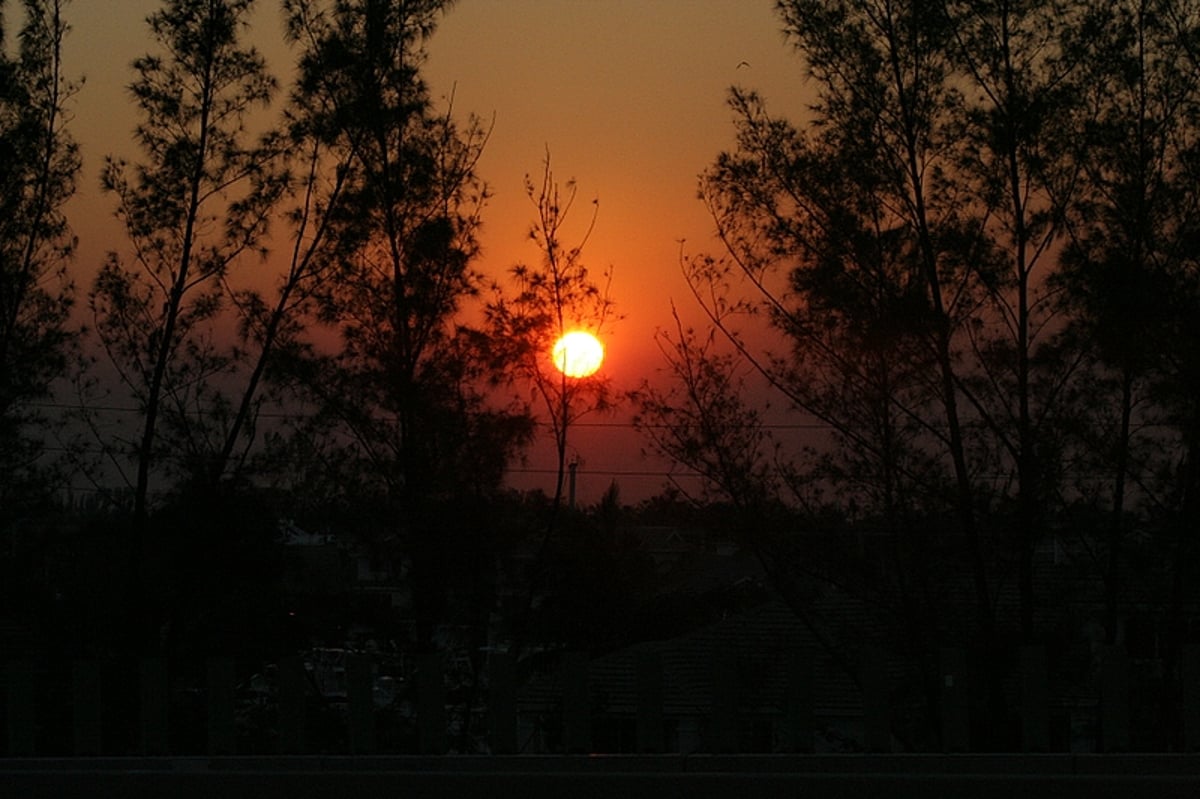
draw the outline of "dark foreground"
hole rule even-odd
[[[1112,755],[812,756],[769,756],[373,757],[0,759],[0,797],[74,797],[267,799],[271,797],[355,797],[489,799],[512,797],[520,799],[610,797],[660,799],[751,797],[887,797],[891,799],[943,797],[966,799],[1001,797],[1073,799],[1113,797],[1148,799],[1200,796],[1200,755]]]

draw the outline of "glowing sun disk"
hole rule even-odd
[[[590,376],[598,370],[604,360],[604,348],[600,341],[592,334],[582,331],[573,331],[565,334],[555,343],[552,353],[555,366],[568,377],[579,378]]]

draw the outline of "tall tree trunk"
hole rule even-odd
[[[1200,510],[1200,419],[1193,409],[1185,433],[1185,456],[1180,468],[1180,503],[1172,521],[1175,537],[1164,657],[1164,672],[1162,706],[1162,721],[1170,748],[1174,751],[1183,751],[1184,740],[1183,717],[1180,709],[1182,701],[1182,671],[1183,649],[1188,639],[1186,610],[1189,589],[1196,572],[1192,561],[1197,555],[1195,524]]]
[[[1110,645],[1116,645],[1119,621],[1121,584],[1121,558],[1123,542],[1126,485],[1128,468],[1132,417],[1132,396],[1133,376],[1131,370],[1125,369],[1122,378],[1120,434],[1117,442],[1115,472],[1113,477],[1112,498],[1107,538],[1108,548],[1104,582],[1106,643]]]

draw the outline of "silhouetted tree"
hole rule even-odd
[[[117,197],[117,212],[131,243],[131,255],[109,254],[89,294],[98,337],[114,367],[142,410],[140,430],[131,446],[137,476],[132,480],[135,527],[144,527],[148,512],[151,481],[157,467],[172,463],[184,479],[207,479],[214,454],[221,452],[224,439],[211,418],[228,416],[229,404],[220,382],[234,371],[238,356],[212,327],[229,300],[226,282],[238,261],[263,254],[263,237],[283,184],[273,167],[274,143],[260,141],[247,131],[251,115],[268,104],[277,88],[260,54],[240,41],[254,0],[169,0],[146,20],[159,50],[134,61],[136,79],[129,88],[143,117],[134,134],[146,160],[136,165],[109,156],[103,171],[103,188]]]
[[[484,395],[487,367],[474,337],[460,334],[462,305],[480,291],[481,278],[473,263],[479,251],[476,236],[487,191],[475,168],[489,132],[474,117],[460,125],[449,110],[436,111],[420,73],[426,43],[447,3],[424,0],[396,3],[367,0],[328,3],[297,0],[285,4],[290,35],[302,48],[297,90],[311,135],[339,155],[342,207],[330,231],[336,266],[319,294],[319,319],[336,327],[340,341],[332,354],[301,359],[294,365],[317,412],[320,450],[343,471],[339,483],[360,498],[360,539],[396,561],[409,560],[421,648],[433,647],[433,627],[446,619],[448,587],[457,566],[488,551],[486,504],[498,490],[505,467],[529,429],[522,416],[488,406]]]
[[[515,289],[509,294],[498,284],[486,309],[488,329],[501,371],[507,371],[509,378],[528,382],[546,412],[555,443],[557,462],[556,479],[549,530],[553,531],[553,516],[562,504],[569,427],[582,416],[604,408],[610,403],[607,381],[600,372],[586,377],[572,377],[556,367],[553,356],[554,345],[565,334],[578,329],[601,337],[613,319],[613,304],[606,287],[596,283],[583,261],[583,250],[595,224],[599,201],[593,201],[593,213],[576,245],[564,243],[564,227],[576,201],[577,188],[573,180],[562,187],[555,181],[548,152],[539,184],[526,175],[526,192],[537,213],[528,237],[541,249],[542,263],[536,268],[521,263],[510,270]]]
[[[1074,207],[1062,273],[1056,278],[1072,316],[1068,333],[1094,362],[1086,392],[1073,404],[1075,443],[1086,479],[1076,493],[1081,509],[1106,516],[1101,537],[1108,641],[1117,643],[1129,561],[1165,563],[1169,587],[1158,600],[1166,614],[1164,719],[1168,736],[1179,736],[1179,658],[1184,635],[1183,606],[1188,584],[1194,581],[1192,527],[1197,499],[1197,377],[1200,373],[1195,319],[1200,299],[1194,243],[1199,225],[1196,163],[1200,155],[1197,38],[1200,34],[1200,6],[1185,0],[1139,0],[1106,4],[1097,11],[1091,34],[1095,56],[1087,63],[1085,99],[1087,114],[1082,201]]]
[[[655,451],[701,475],[705,494],[691,499],[698,502],[727,501],[747,515],[761,516],[763,509],[780,495],[779,476],[772,457],[774,446],[763,425],[759,411],[747,405],[746,377],[754,368],[736,353],[718,354],[715,329],[703,336],[685,327],[674,309],[675,332],[658,331],[656,338],[665,360],[666,385],[659,386],[648,380],[630,395],[636,409],[633,424],[645,436]]]
[[[804,129],[769,114],[757,94],[736,88],[730,95],[737,126],[737,150],[722,154],[701,180],[701,195],[718,226],[725,256],[694,258],[684,264],[695,293],[713,322],[794,406],[829,426],[831,446],[808,467],[810,481],[821,480],[856,518],[878,520],[890,541],[886,589],[904,609],[904,639],[921,671],[925,693],[936,718],[936,648],[944,619],[934,597],[933,554],[942,544],[933,533],[952,517],[974,591],[975,629],[980,640],[995,641],[996,628],[989,546],[979,515],[987,494],[977,479],[981,459],[991,455],[970,438],[974,417],[962,398],[964,326],[972,320],[997,266],[964,211],[964,189],[953,181],[954,144],[962,138],[950,21],[939,3],[797,2],[778,5],[788,39],[802,56],[818,96]],[[739,328],[756,318],[766,319],[779,345],[766,344]],[[878,580],[864,583],[874,590],[886,590]]]
[[[19,49],[11,56],[6,46],[0,54],[0,510],[0,527],[51,488],[39,461],[43,454],[42,432],[35,429],[47,421],[34,404],[48,397],[54,380],[63,374],[75,338],[68,321],[75,289],[65,270],[76,245],[62,210],[73,193],[80,164],[77,146],[68,132],[67,104],[78,87],[62,74],[62,46],[68,30],[61,0],[26,0]],[[0,30],[0,45],[8,43]]]
[[[73,355],[76,337],[69,320],[75,290],[66,270],[75,246],[63,209],[73,192],[80,162],[77,148],[67,128],[69,117],[67,106],[78,85],[63,76],[62,47],[68,29],[59,0],[27,0],[23,5],[24,19],[15,51],[0,28],[0,539],[4,540],[0,560],[0,614],[27,620],[37,614],[47,591],[40,585],[58,518],[45,514],[57,500],[58,474],[45,449],[54,422],[38,405],[52,395],[54,381],[63,374]]]
[[[1082,109],[1080,102],[1085,63],[1092,51],[1090,7],[1085,3],[1046,0],[1030,4],[1001,1],[984,3],[946,2],[954,43],[950,55],[963,78],[960,129],[953,165],[967,224],[982,232],[979,257],[995,263],[973,325],[965,326],[975,367],[959,383],[959,388],[996,441],[998,471],[1013,478],[1012,496],[999,495],[996,502],[1013,505],[1012,511],[996,507],[1012,531],[1000,534],[1001,545],[1016,554],[1021,634],[1028,642],[1034,639],[1033,551],[1043,536],[1057,492],[1058,407],[1078,362],[1046,346],[1061,323],[1049,277],[1055,270],[1055,250],[1079,180]]]
[[[308,328],[319,316],[322,297],[328,297],[343,259],[351,256],[357,243],[353,214],[344,201],[357,173],[358,139],[337,128],[328,95],[314,88],[320,77],[310,37],[315,33],[305,25],[306,6],[291,6],[289,11],[287,33],[290,43],[299,48],[301,79],[293,88],[278,137],[280,162],[286,165],[286,188],[280,209],[288,230],[286,271],[279,274],[270,290],[252,286],[229,291],[240,318],[238,333],[247,366],[235,412],[224,431],[224,441],[211,466],[211,480],[236,479],[253,453],[259,456],[250,471],[261,470],[277,456],[267,451],[278,447],[279,430],[263,437],[276,444],[252,451],[261,407],[270,399],[285,401],[295,393],[287,387],[297,376],[289,373],[288,365],[313,356]]]
[[[981,3],[784,0],[776,5],[789,41],[801,55],[816,96],[803,127],[770,114],[759,95],[736,87],[731,93],[738,143],[701,177],[701,196],[717,224],[725,253],[685,260],[685,272],[710,320],[792,405],[829,428],[828,444],[800,461],[806,487],[824,486],[853,522],[880,525],[886,534],[889,568],[864,588],[896,597],[908,649],[921,669],[931,717],[937,716],[936,646],[953,639],[996,653],[1014,620],[1026,641],[1035,638],[1033,556],[1060,498],[1062,422],[1083,357],[1055,335],[1063,324],[1052,284],[1055,250],[1081,177],[1084,67],[1091,57],[1092,8],[1083,2]],[[953,576],[938,565],[946,557],[965,566],[974,590],[974,624],[965,625],[936,599]],[[1003,718],[1002,666],[994,654],[983,657],[989,712]],[[998,614],[996,598],[1010,570],[1016,572],[1020,610],[1013,621]],[[692,342],[691,354],[719,366]],[[695,409],[696,396],[679,398]]]

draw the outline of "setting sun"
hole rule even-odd
[[[577,378],[588,377],[598,370],[604,359],[604,348],[600,341],[592,334],[582,331],[572,331],[562,336],[554,345],[552,354],[555,366],[568,377]]]

